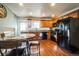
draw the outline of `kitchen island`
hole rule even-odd
[[[39,36],[41,39],[42,33],[46,33],[47,37],[47,39],[50,39],[50,30],[52,29],[48,28],[30,28],[25,31],[21,31],[22,34],[27,33],[34,33],[38,39]]]

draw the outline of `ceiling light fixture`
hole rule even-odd
[[[23,6],[23,3],[19,3],[20,6]]]
[[[51,3],[51,6],[55,6],[56,4],[55,3]]]
[[[31,15],[29,16],[32,16],[32,12],[28,13]]]
[[[55,17],[54,13],[52,16],[51,14],[51,17]]]

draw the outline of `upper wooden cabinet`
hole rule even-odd
[[[52,22],[52,20],[41,20],[41,27],[52,27],[53,20]]]
[[[70,17],[77,18],[79,18],[78,15],[79,12],[78,11],[74,11],[76,12],[73,12],[67,15]]]
[[[77,11],[74,11],[70,13],[66,14],[67,15],[60,17],[63,19],[68,17],[79,18],[79,10],[75,10]]]

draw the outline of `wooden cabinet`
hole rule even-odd
[[[74,11],[65,15],[59,18],[62,19],[69,17],[78,18],[79,18],[79,10],[75,10],[77,11]]]
[[[59,18],[60,19],[69,18],[67,17],[79,18],[79,10],[78,10],[71,12]]]
[[[73,12],[68,15],[69,17],[78,18],[78,12],[76,11],[74,12]]]
[[[52,20],[41,20],[41,27],[52,27],[53,20],[52,22]]]

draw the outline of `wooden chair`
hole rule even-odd
[[[30,53],[30,55],[37,56],[41,55],[40,54],[40,43],[39,39],[37,39],[33,38],[35,39],[30,39],[29,41],[29,45],[30,49],[29,47]]]
[[[25,55],[27,54],[23,52],[27,52],[25,50],[25,48],[20,48],[21,44],[21,41],[19,40],[6,40],[4,41],[0,41],[0,52],[2,56],[6,55],[7,56],[20,56]],[[5,54],[2,52],[2,49],[6,49],[6,53],[7,51],[7,49],[11,49],[11,51]]]

